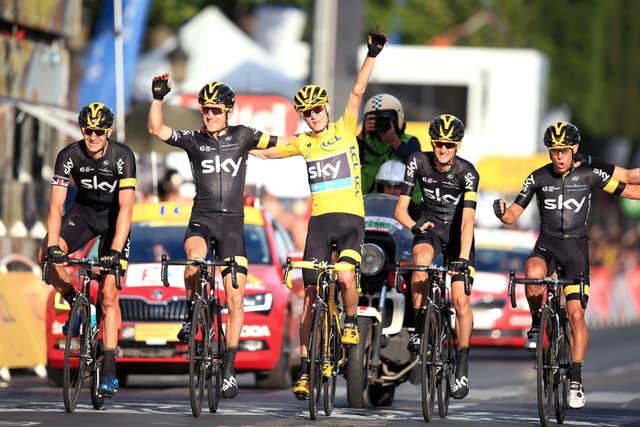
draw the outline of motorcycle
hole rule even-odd
[[[358,304],[358,324],[360,336],[359,344],[350,348],[346,373],[348,402],[350,407],[359,408],[365,407],[368,401],[374,406],[388,406],[393,403],[396,387],[408,380],[417,383],[418,379],[411,375],[413,367],[417,365],[418,358],[410,354],[407,347],[414,321],[410,293],[408,286],[409,278],[402,280],[398,287],[394,286],[394,270],[397,262],[411,262],[413,235],[395,219],[394,213],[398,197],[393,195],[375,193],[364,195],[365,211],[365,234],[361,270],[361,291]]]

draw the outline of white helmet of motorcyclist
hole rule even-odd
[[[371,113],[391,113],[395,123],[396,128],[402,133],[404,132],[406,126],[404,110],[402,104],[395,96],[384,93],[373,95],[365,104],[364,110],[365,115]]]
[[[405,165],[401,162],[397,160],[388,160],[382,164],[377,173],[375,178],[376,180],[376,185],[378,188],[378,192],[399,195],[400,189],[400,185],[404,182]]]

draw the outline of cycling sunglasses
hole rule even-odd
[[[218,107],[214,106],[212,107],[206,106],[202,106],[201,109],[202,114],[206,116],[210,112],[215,115],[220,115],[227,111],[228,111],[228,109],[223,107]]]
[[[448,149],[452,149],[457,148],[458,144],[454,142],[450,142],[434,141],[433,144],[436,148],[446,147]]]
[[[83,128],[83,132],[85,136],[89,136],[93,133],[98,137],[100,137],[106,134],[107,130],[103,129],[97,129]]]
[[[304,118],[310,118],[312,114],[312,113],[319,114],[324,110],[324,106],[320,105],[301,111]]]

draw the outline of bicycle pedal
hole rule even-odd
[[[324,364],[322,372],[324,377],[328,377],[332,376],[333,372],[332,367],[330,364]]]

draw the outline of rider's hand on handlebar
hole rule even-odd
[[[57,264],[61,264],[66,263],[68,259],[68,255],[57,245],[47,247],[47,256],[50,263]]]
[[[108,270],[112,270],[116,268],[120,264],[121,252],[113,249],[110,249],[108,253],[100,257],[100,261],[103,269]]]
[[[415,225],[411,227],[411,231],[414,236],[420,235],[428,229],[434,227],[433,223],[429,221],[426,222],[421,224],[419,220],[418,222],[414,224]]]

